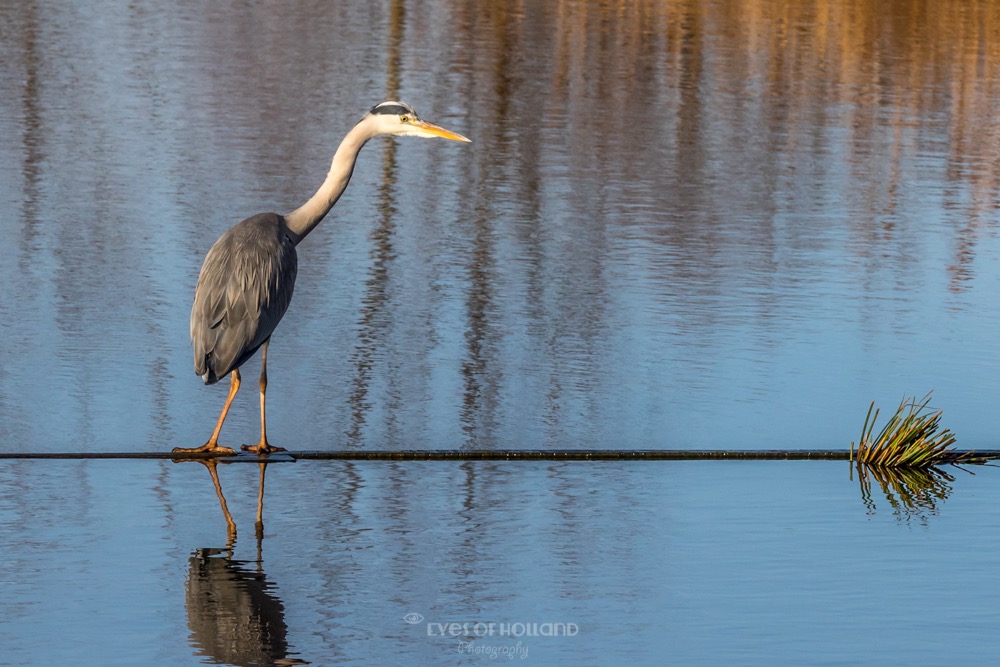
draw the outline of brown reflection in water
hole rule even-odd
[[[355,445],[362,441],[366,416],[371,407],[368,398],[373,367],[380,348],[384,347],[385,324],[384,319],[390,300],[388,289],[390,264],[395,255],[394,247],[396,204],[397,161],[395,140],[383,141],[382,176],[378,188],[380,220],[378,225],[372,232],[372,267],[366,280],[358,336],[358,344],[352,356],[352,364],[356,369],[349,399],[352,409],[351,427],[347,435],[350,444]],[[387,66],[386,100],[398,99],[402,64],[401,46],[404,35],[405,17],[404,1],[394,0],[390,6]],[[395,411],[391,409],[388,412],[390,420]]]
[[[464,386],[461,413],[462,429],[466,436],[465,446],[489,448],[494,444],[498,387],[501,380],[501,369],[494,363],[499,333],[491,322],[491,317],[495,277],[492,273],[494,262],[487,215],[478,215],[474,223],[476,231],[473,249],[467,265],[469,286],[466,302],[466,356],[461,365]],[[480,211],[489,210],[481,206]]]
[[[11,99],[0,102],[0,113],[20,114],[23,119],[20,168],[24,189],[21,205],[18,244],[18,270],[23,279],[3,287],[9,292],[32,293],[41,277],[37,269],[33,267],[39,231],[39,209],[42,201],[43,165],[46,158],[45,149],[46,134],[43,121],[40,88],[42,62],[40,58],[37,7],[34,2],[25,2],[19,12],[0,12],[4,26],[0,30],[0,38],[17,44],[16,53],[6,65],[15,79],[9,83],[20,85],[20,99],[9,93]],[[6,390],[8,370],[0,363],[0,418],[21,413],[19,392]],[[33,340],[24,335],[18,335],[18,329],[3,327],[5,342],[9,349],[28,349]],[[23,439],[17,419],[8,419],[6,423],[7,435],[17,440]],[[4,301],[0,301],[0,325],[19,316],[17,312],[6,312]],[[8,84],[4,76],[0,84]],[[5,105],[11,103],[9,110]]]
[[[951,483],[955,478],[943,470],[933,467],[921,470],[917,469],[892,469],[880,467],[873,467],[857,464],[857,468],[862,500],[870,517],[877,513],[877,504],[872,494],[873,482],[878,486],[892,510],[892,514],[899,523],[908,524],[913,520],[925,526],[931,517],[938,515],[940,505],[948,498],[952,491]]]
[[[683,249],[670,273],[722,270],[725,264],[767,272],[775,249],[796,239],[776,239],[768,219],[726,220],[720,217],[747,210],[740,198],[764,198],[800,214],[823,214],[828,207],[816,196],[844,159],[860,190],[845,192],[851,210],[852,249],[871,272],[886,264],[886,254],[900,269],[918,262],[899,214],[901,197],[913,198],[901,185],[916,178],[946,181],[945,205],[963,212],[946,221],[954,226],[953,260],[948,269],[955,291],[968,279],[983,224],[990,221],[998,202],[1000,133],[995,122],[1000,60],[1000,2],[915,4],[902,0],[880,3],[761,0],[736,3],[688,0],[678,2],[564,1],[536,16],[554,29],[531,32],[519,52],[532,54],[533,73],[515,70],[493,76],[498,91],[516,82],[515,97],[532,93],[523,82],[547,77],[544,124],[555,127],[569,120],[573,131],[567,143],[577,191],[608,189],[607,207],[615,225],[641,225],[650,238]],[[759,251],[740,261],[718,262],[712,255],[753,240]],[[924,156],[941,150],[948,157],[947,174],[928,173]],[[685,214],[702,212],[716,224],[685,225]],[[789,232],[806,244],[817,242],[804,223]],[[647,205],[653,216],[624,214],[631,202]],[[498,25],[494,39],[500,44],[506,28]],[[536,61],[547,59],[553,64],[547,73]],[[728,279],[743,280],[743,270]],[[846,154],[836,145],[846,140]]]
[[[24,132],[22,140],[24,155],[21,168],[24,180],[24,201],[21,215],[22,229],[20,261],[21,272],[30,273],[29,263],[37,234],[39,204],[41,199],[40,184],[42,177],[42,164],[45,158],[45,132],[42,119],[39,82],[41,63],[39,58],[37,8],[34,2],[24,3],[21,21],[16,34],[21,41],[21,57],[23,61],[23,79],[22,108],[24,123]]]
[[[218,460],[199,460],[209,471],[227,526],[227,539],[224,547],[198,548],[189,559],[185,603],[191,642],[198,650],[196,654],[210,658],[214,662],[238,665],[289,665],[310,664],[300,659],[290,657],[283,604],[263,569],[263,504],[266,463],[259,463],[260,470],[256,526],[256,559],[249,562],[234,558],[237,529],[225,499],[218,474]]]
[[[520,89],[525,80],[518,55],[525,52],[524,33],[525,16],[523,8],[502,3],[460,7],[456,24],[464,50],[473,57],[483,79],[476,82],[476,89],[490,91],[489,99],[476,100],[476,93],[468,96],[479,117],[489,119],[488,123],[474,134],[477,147],[475,161],[480,175],[466,190],[475,194],[468,199],[473,203],[472,209],[462,213],[470,219],[471,241],[464,268],[467,282],[465,298],[465,351],[461,366],[463,391],[460,415],[465,447],[490,449],[495,446],[498,419],[499,389],[504,381],[502,365],[497,362],[497,352],[502,334],[501,310],[497,303],[498,279],[496,251],[496,211],[500,209],[498,191],[517,182],[510,173],[512,168],[531,173],[533,165],[521,162],[518,150],[519,119],[532,117],[541,110],[533,105],[540,102]],[[489,34],[489,39],[483,40],[480,29]],[[532,121],[523,123],[528,127],[538,124]]]

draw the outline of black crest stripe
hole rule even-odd
[[[370,113],[375,114],[404,115],[412,112],[404,106],[392,104],[381,104],[372,108]]]

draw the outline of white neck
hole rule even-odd
[[[360,122],[345,136],[333,157],[330,169],[325,180],[316,193],[300,207],[284,216],[287,227],[295,236],[294,240],[296,245],[320,223],[344,192],[350,180],[359,152],[367,141],[378,134],[375,128],[366,118]]]

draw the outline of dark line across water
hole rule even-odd
[[[383,450],[357,451],[351,450],[290,452],[273,454],[263,457],[250,454],[217,457],[212,455],[193,453],[179,455],[169,452],[62,452],[50,453],[12,452],[0,453],[0,459],[168,459],[177,460],[218,458],[220,462],[291,462],[302,460],[522,460],[564,461],[642,460],[849,460],[849,450],[592,450],[411,450],[391,451]],[[1000,450],[980,450],[975,452],[977,460],[1000,458]]]

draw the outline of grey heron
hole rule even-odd
[[[242,445],[242,450],[264,454],[285,449],[269,444],[266,433],[265,402],[267,382],[266,363],[269,340],[291,301],[297,270],[296,246],[322,221],[347,187],[360,151],[369,140],[379,135],[412,136],[470,142],[464,136],[420,119],[410,105],[393,100],[377,104],[348,132],[336,151],[326,178],[315,194],[303,205],[287,214],[263,213],[248,218],[230,228],[218,239],[207,253],[199,275],[191,314],[190,331],[193,346],[195,371],[206,384],[213,384],[228,374],[231,378],[229,392],[211,436],[202,447],[174,448],[175,453],[206,452],[219,455],[235,455],[234,449],[218,445],[220,432],[241,381],[239,369],[259,348],[261,352],[260,399],[261,435],[257,446]]]

